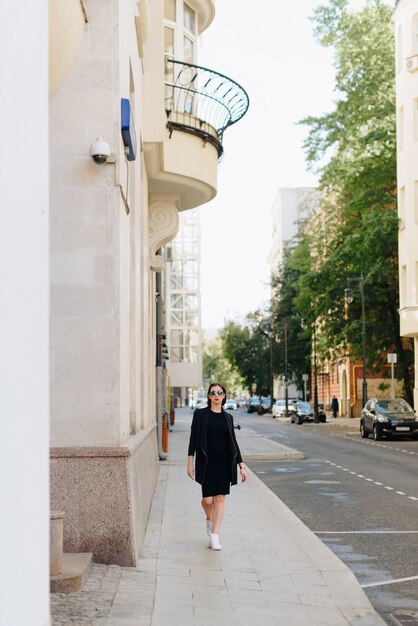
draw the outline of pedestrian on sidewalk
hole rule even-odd
[[[338,400],[335,395],[332,397],[331,404],[331,409],[333,417],[336,418],[339,410],[339,405]]]
[[[202,497],[201,504],[206,515],[206,524],[210,542],[210,547],[214,550],[221,550],[221,545],[219,541],[219,532],[224,516],[225,498],[230,492],[230,485],[237,485],[237,467],[239,465],[242,483],[246,481],[246,473],[239,447],[236,440],[233,419],[232,415],[226,412],[223,407],[226,401],[226,388],[217,383],[211,383],[207,392],[208,406],[201,409],[196,409],[193,416],[188,452],[187,475],[202,485]],[[193,464],[195,454],[195,469]]]

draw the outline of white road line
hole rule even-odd
[[[418,497],[413,496],[409,496],[404,492],[400,491],[396,491],[393,487],[386,486],[382,483],[371,478],[364,477],[364,476],[357,473],[341,466],[336,465],[327,459],[325,462],[342,470],[350,473],[350,474],[360,478],[364,478],[366,481],[371,482],[378,486],[382,486],[386,489],[390,491],[395,491],[395,493],[399,495],[406,495],[409,500],[418,501]]]
[[[391,530],[364,530],[360,531],[314,531],[315,534],[367,534],[365,535],[374,534],[418,534],[418,530],[405,531]]]
[[[362,585],[361,584],[362,588],[367,588],[386,585],[409,581],[418,580],[418,576],[410,576],[412,577],[407,577],[398,579],[394,579],[386,581],[381,581],[379,582]]]

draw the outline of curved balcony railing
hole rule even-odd
[[[222,140],[225,129],[232,125],[242,118],[248,109],[249,101],[247,93],[238,83],[223,75],[207,68],[170,59],[166,59],[165,92],[165,106],[167,117],[167,127],[171,135],[174,130],[179,130],[197,135],[205,142],[209,142],[217,148],[219,158],[223,152]]]

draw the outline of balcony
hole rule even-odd
[[[175,196],[177,206],[179,211],[190,209],[201,205],[213,199],[217,192],[217,176],[218,162],[223,154],[223,139],[225,130],[241,119],[245,114],[249,105],[248,95],[240,85],[222,74],[206,68],[166,58],[164,70],[165,75],[162,106],[165,111],[165,122],[164,136],[158,141],[156,133],[153,140],[149,135],[145,138],[145,153],[150,193],[156,195]],[[154,100],[154,109],[148,109],[154,117],[158,100]],[[157,90],[152,90],[153,98],[157,96]]]
[[[198,136],[204,143],[208,142],[216,148],[219,159],[223,153],[223,147],[222,143],[224,131],[243,117],[249,107],[249,98],[244,89],[234,81],[221,74],[206,68],[178,61],[166,59],[166,77],[172,79],[165,82],[165,107],[167,118],[167,127],[171,136],[174,131],[186,132]]]

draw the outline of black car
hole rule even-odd
[[[258,408],[258,414],[261,415],[272,411],[272,405],[271,398],[269,397],[262,397]]]
[[[310,422],[314,421],[314,413],[309,402],[301,401],[298,400],[289,404],[290,418],[291,423],[296,423],[301,424],[305,422]],[[322,423],[326,423],[326,413],[322,410],[318,410],[318,422]]]
[[[247,412],[249,413],[258,412],[259,404],[260,406],[260,401],[259,397],[255,396],[251,397],[247,405]]]
[[[383,435],[411,435],[418,434],[418,424],[415,413],[411,406],[402,398],[396,398],[391,400],[385,399],[370,399],[365,405],[362,411],[360,422],[360,431],[361,437],[366,438],[372,433],[374,440],[380,440]]]

